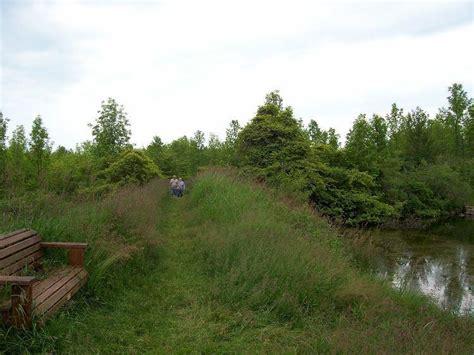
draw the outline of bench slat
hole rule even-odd
[[[20,229],[9,233],[0,235],[0,241],[3,241],[17,234],[25,232],[31,230],[29,230],[25,228],[24,229]]]
[[[7,275],[12,275],[20,271],[25,268],[29,268],[29,267],[33,268],[35,264],[37,264],[40,260],[42,256],[42,252],[41,251],[37,251],[20,260],[1,270],[1,273]]]
[[[35,307],[41,307],[41,304],[45,301],[60,289],[70,280],[75,276],[82,270],[79,268],[74,269],[70,268],[68,272],[64,273],[64,275],[52,285],[39,295],[38,296],[35,300]]]
[[[64,294],[57,302],[46,311],[45,311],[42,316],[44,320],[52,315],[68,301],[86,282],[88,277],[87,272],[84,270],[75,277],[79,278],[79,282],[75,284],[69,289]]]
[[[24,258],[33,253],[41,250],[41,247],[39,243],[36,243],[29,247],[11,255],[10,256],[0,260],[0,274],[4,274],[3,269],[7,267],[21,259]]]
[[[34,293],[35,305],[38,306],[42,303],[55,292],[63,286],[67,282],[77,274],[80,270],[72,268],[67,268],[58,272],[52,277],[48,278],[42,282],[44,285],[38,287],[38,291],[33,290]]]
[[[30,230],[25,230],[27,231],[22,231],[21,233],[13,234],[9,237],[0,239],[0,249],[2,249],[14,244],[20,241],[28,238],[38,234],[34,231]]]
[[[24,228],[22,229],[16,230],[12,232],[4,234],[1,234],[0,236],[0,240],[2,240],[2,239],[10,237],[14,235],[28,230],[29,229]]]
[[[77,284],[62,298],[54,305],[42,315],[42,319],[46,319],[50,317],[64,305],[75,293],[79,291],[79,290],[85,283],[87,279],[87,275]]]
[[[36,243],[40,243],[41,239],[38,235],[35,235],[24,240],[7,247],[2,249],[0,249],[0,259],[2,259],[11,255]]]
[[[61,269],[56,271],[49,275],[47,279],[41,281],[33,286],[32,294],[33,298],[34,299],[35,299],[52,286],[62,278],[68,273],[71,272],[71,268],[67,267],[68,268]]]
[[[73,270],[71,273],[62,278],[60,282],[57,282],[54,286],[50,288],[40,296],[43,302],[36,301],[34,311],[37,316],[40,316],[47,312],[49,309],[71,290],[72,290],[75,285],[80,284],[82,278],[84,278],[87,274],[86,270],[78,268]]]

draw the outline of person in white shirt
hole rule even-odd
[[[173,176],[169,183],[170,191],[171,196],[178,196],[178,185],[179,181],[176,176],[177,175],[173,175]]]
[[[178,183],[178,197],[182,197],[185,189],[185,182],[181,179],[183,178],[179,178]]]

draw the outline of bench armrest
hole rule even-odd
[[[71,249],[84,249],[89,245],[86,243],[66,242],[42,242],[40,243],[42,248],[52,248]]]
[[[88,245],[87,243],[53,242],[41,242],[41,248],[59,248],[68,250],[69,260],[69,264],[72,266],[77,266],[84,267],[84,259],[85,249]]]
[[[0,274],[0,286],[9,285],[9,284],[21,286],[29,286],[32,282],[36,280],[36,278],[35,277],[25,276],[1,276]]]

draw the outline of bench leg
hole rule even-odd
[[[81,266],[81,268],[84,264],[84,249],[82,248],[72,248],[74,249],[69,249],[69,264],[72,266]]]
[[[31,326],[32,318],[32,286],[24,286],[12,285],[11,304],[11,320],[13,325],[18,328],[28,328]]]

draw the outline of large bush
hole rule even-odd
[[[105,174],[112,183],[117,183],[121,185],[132,183],[142,184],[157,176],[162,175],[157,165],[143,152],[139,150],[127,150],[120,154],[119,158],[106,169]]]
[[[293,116],[293,112],[291,107],[282,107],[282,99],[277,92],[272,92],[266,96],[266,100],[264,105],[258,108],[257,114],[247,126],[239,133],[238,142],[238,151],[240,159],[240,164],[268,177],[278,173],[282,173],[291,176],[301,169],[305,169],[305,161],[309,155],[309,141],[303,132],[301,125]]]
[[[463,180],[461,174],[454,170],[448,164],[442,164],[438,165],[428,165],[422,166],[406,175],[406,181],[401,191],[404,196],[402,216],[415,216],[423,218],[437,218],[449,215],[456,212],[461,212],[465,204],[473,194],[472,188],[467,182]]]
[[[327,166],[322,170],[313,170],[312,181],[323,181],[323,186],[314,185],[310,198],[315,204],[321,212],[330,217],[338,220],[347,225],[380,224],[384,222],[389,218],[397,216],[395,208],[383,202],[372,192],[375,188],[375,183],[373,177],[367,173],[352,169],[347,169]]]

